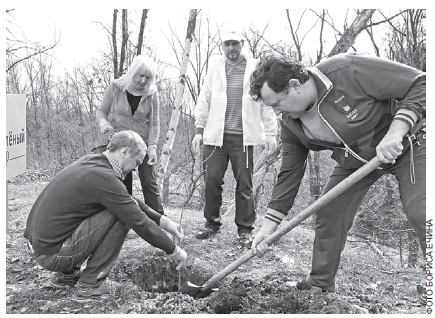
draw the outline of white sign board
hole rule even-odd
[[[6,97],[6,173],[7,181],[26,171],[26,96],[23,94],[7,94]]]

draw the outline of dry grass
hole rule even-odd
[[[416,286],[425,282],[422,269],[409,269],[400,267],[398,252],[383,246],[377,246],[392,258],[383,258],[377,254],[365,243],[351,238],[343,254],[341,266],[337,276],[337,293],[328,295],[317,290],[299,292],[294,289],[295,282],[306,276],[310,269],[310,258],[313,241],[313,230],[306,224],[297,227],[281,239],[263,259],[254,258],[224,279],[220,290],[231,294],[233,281],[241,282],[247,290],[239,313],[425,313],[425,308],[420,303]],[[86,305],[73,303],[74,289],[60,291],[49,288],[46,282],[52,273],[43,270],[27,256],[22,235],[28,213],[34,201],[45,185],[41,182],[9,184],[9,224],[10,236],[6,244],[6,313],[101,313],[213,313],[217,311],[215,304],[220,294],[199,300],[174,292],[145,291],[140,283],[146,274],[152,274],[145,265],[166,266],[168,271],[160,280],[171,279],[177,276],[174,266],[162,253],[142,240],[131,232],[109,279],[114,292],[108,300],[92,302]],[[187,264],[181,273],[183,281],[187,279],[200,284],[223,269],[247,251],[238,246],[233,215],[224,216],[221,232],[210,240],[202,241],[195,239],[195,233],[204,225],[202,211],[187,209],[166,208],[167,216],[178,222],[183,212],[183,225],[186,237],[181,245],[189,255]],[[254,234],[259,228],[262,217],[259,213]]]

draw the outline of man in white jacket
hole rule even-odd
[[[218,232],[222,224],[221,220],[220,209],[222,202],[222,191],[223,179],[228,166],[228,162],[231,161],[232,170],[237,183],[235,197],[236,204],[235,221],[238,232],[239,243],[243,246],[249,248],[252,241],[251,234],[256,217],[254,206],[252,189],[253,169],[253,149],[255,145],[264,144],[266,152],[271,153],[276,149],[277,120],[272,108],[253,100],[249,94],[250,84],[250,75],[258,60],[246,56],[242,51],[243,43],[243,38],[240,32],[230,30],[222,36],[221,47],[224,54],[216,63],[209,68],[195,108],[196,133],[191,145],[195,151],[199,148],[202,141],[204,145],[203,154],[203,166],[205,174],[205,201],[204,216],[206,220],[205,228],[197,233],[196,238],[201,239],[208,239]]]

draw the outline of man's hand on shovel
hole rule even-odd
[[[251,248],[254,254],[259,257],[263,257],[267,252],[271,250],[271,248],[266,244],[262,244],[261,242],[263,241],[273,233],[274,233],[278,225],[279,224],[269,219],[265,218],[263,221],[262,226],[259,232],[255,237],[252,243]],[[270,214],[277,213],[276,211],[269,208],[268,209],[268,213]]]
[[[283,236],[301,223],[346,190],[364,177],[378,167],[381,163],[377,157],[375,157],[359,169],[338,184],[305,209],[294,216],[294,217],[277,229],[278,224],[272,221],[274,215],[275,210],[269,209],[267,213],[272,219],[264,219],[262,227],[253,242],[251,249],[211,278],[202,286],[198,286],[187,281],[178,291],[196,298],[202,298],[207,296],[211,293],[211,289],[216,286],[223,279],[243,264],[255,257],[255,253],[259,253],[259,244],[264,241],[263,245],[270,245],[275,243]]]

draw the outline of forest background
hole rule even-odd
[[[154,9],[101,9],[107,16],[93,22],[93,27],[106,35],[93,40],[101,44],[92,56],[80,58],[80,51],[87,48],[86,42],[74,48],[68,62],[59,53],[65,40],[55,24],[49,40],[33,39],[19,23],[20,9],[6,9],[6,94],[27,94],[27,172],[10,182],[31,182],[43,179],[50,180],[55,174],[78,158],[91,152],[91,148],[107,142],[107,137],[100,134],[96,123],[95,112],[109,83],[124,73],[135,55],[148,54],[158,63],[158,86],[160,97],[161,134],[158,147],[160,156],[159,169],[164,204],[168,207],[186,207],[201,210],[204,204],[201,164],[201,154],[195,154],[190,147],[194,132],[194,107],[209,65],[221,52],[219,44],[220,31],[230,23],[242,29],[245,40],[244,49],[256,58],[271,53],[290,56],[312,66],[327,57],[342,52],[365,52],[407,64],[426,72],[426,9],[355,10],[351,9],[276,9],[268,20],[268,10],[257,9],[245,12],[241,10],[231,12],[202,9],[195,10],[181,9],[176,15],[169,7],[164,13],[166,25],[162,27],[162,18],[153,18]],[[399,250],[402,266],[417,267],[419,252],[415,234],[404,216],[399,198],[396,179],[386,175],[372,187],[360,208],[352,233],[373,244],[384,244]],[[319,196],[333,165],[329,152],[310,152],[305,179],[289,218],[316,200]],[[263,148],[257,146],[254,185],[256,209],[260,216],[264,213],[280,168],[280,148],[267,158],[260,155]],[[225,180],[223,213],[229,215],[234,211],[234,181],[229,167]],[[313,217],[306,221],[308,225],[313,224]],[[34,28],[38,31],[38,24],[34,23]]]

